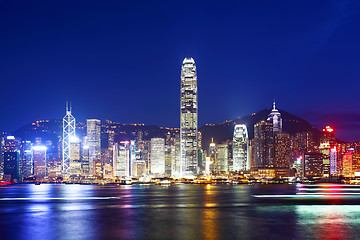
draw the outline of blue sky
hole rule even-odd
[[[0,130],[11,131],[23,125],[38,119],[60,119],[65,113],[65,100],[72,100],[74,116],[81,120],[94,117],[125,123],[137,122],[174,127],[179,125],[179,95],[181,62],[186,57],[193,57],[197,65],[199,100],[199,124],[214,123],[244,115],[270,107],[275,97],[278,108],[304,118],[320,129],[329,123],[336,127],[338,138],[349,141],[360,139],[359,81],[360,77],[360,1],[149,1],[14,1],[0,1],[0,77],[1,81],[0,108],[2,115],[0,119]]]

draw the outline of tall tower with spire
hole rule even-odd
[[[267,121],[271,121],[273,125],[273,132],[282,132],[282,121],[281,114],[276,108],[276,104],[274,99],[273,106],[273,108],[268,116]]]
[[[197,89],[197,77],[196,66],[193,58],[185,58],[182,63],[181,76],[180,103],[180,176],[184,177],[189,176],[195,176],[198,172],[198,143],[197,145],[198,137],[198,112]]]
[[[72,108],[71,107],[71,103],[67,102],[66,103],[66,114],[63,119],[63,129],[62,150],[62,166],[63,174],[66,175],[70,175],[70,143],[73,137],[74,139],[75,137],[75,119],[72,115],[71,112]]]

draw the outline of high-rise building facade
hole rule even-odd
[[[214,173],[217,172],[218,168],[218,160],[216,143],[214,141],[212,137],[212,142],[210,143],[208,151],[208,155],[210,158],[210,172]]]
[[[20,180],[19,158],[19,141],[13,136],[7,136],[4,142],[3,155],[3,161],[4,161],[3,165],[4,171],[3,169],[4,175],[9,175],[11,176],[11,180]]]
[[[217,147],[218,157],[217,155],[218,163],[218,172],[221,173],[228,173],[229,171],[229,147],[227,143],[225,144],[218,144]]]
[[[336,143],[335,132],[334,128],[330,127],[331,126],[326,126],[323,130],[322,135],[320,141],[319,152],[327,156],[325,157],[323,163],[324,173],[330,175],[331,173],[336,174],[336,170],[337,164],[336,160],[337,158],[337,154],[336,150],[334,153],[334,151],[336,148]]]
[[[34,174],[36,177],[41,179],[42,178],[46,176],[47,176],[47,169],[46,152],[47,148],[44,146],[35,146],[32,148],[33,152],[33,158],[34,170]]]
[[[151,141],[151,152],[150,156],[151,166],[151,173],[154,174],[164,174],[165,172],[165,139],[163,138],[152,138]]]
[[[347,153],[344,154],[343,159],[343,175],[346,177],[359,177],[360,175],[360,154],[353,150],[355,149],[351,148],[349,149],[348,149]]]
[[[113,149],[113,169],[114,177],[129,177],[130,175],[130,142],[126,141],[118,143],[115,143]]]
[[[275,105],[275,101],[274,100],[273,107],[273,108],[268,116],[267,121],[268,121],[272,122],[273,126],[273,131],[274,133],[278,132],[282,132],[282,122],[281,113],[277,110]]]
[[[180,175],[184,177],[189,176],[198,175],[198,146],[197,142],[198,138],[197,136],[198,132],[198,112],[197,89],[197,75],[196,66],[193,58],[185,58],[182,64],[181,75],[180,104],[180,160],[181,164],[180,171]]]
[[[279,168],[288,168],[290,167],[290,163],[291,143],[291,139],[290,134],[281,132],[278,132],[274,134],[274,147],[275,145],[274,154],[274,167]]]
[[[31,176],[33,173],[33,167],[32,150],[32,145],[31,141],[21,141],[20,150],[19,167],[21,176],[26,177]]]
[[[136,167],[135,163],[136,159],[136,149],[135,140],[131,140],[130,143],[130,176],[135,176]]]
[[[234,126],[233,143],[232,149],[233,155],[232,153],[233,161],[233,171],[240,171],[249,170],[250,168],[249,151],[248,152],[249,145],[249,141],[247,128],[245,124],[238,124]]]
[[[165,145],[165,176],[172,176],[172,164],[176,163],[175,162],[175,145]]]
[[[86,145],[82,145],[81,158],[81,164],[82,176],[88,176],[89,174],[89,147]]]
[[[76,175],[80,176],[81,174],[81,143],[79,138],[75,137],[74,137],[70,139],[70,174],[72,175]]]
[[[63,119],[63,132],[62,149],[63,173],[66,175],[70,175],[70,139],[74,137],[75,137],[75,118],[72,116],[71,111],[71,107],[67,101],[66,108],[66,114],[64,118]]]
[[[97,119],[87,119],[87,133],[86,144],[89,148],[89,173],[90,175],[94,175],[94,160],[101,160],[101,121]]]
[[[254,125],[254,167],[257,168],[264,168],[273,167],[274,151],[274,142],[273,123],[264,120],[259,122]]]
[[[327,156],[321,153],[306,153],[304,159],[304,173],[305,177],[322,177],[326,171],[326,169],[324,169],[324,160]]]

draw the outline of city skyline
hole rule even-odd
[[[71,100],[76,110],[78,119],[94,118],[109,119],[126,123],[136,122],[173,127],[179,126],[178,99],[172,97],[178,92],[179,82],[178,67],[184,57],[193,57],[197,62],[199,81],[199,126],[209,123],[215,123],[249,114],[259,109],[268,108],[268,102],[276,98],[280,108],[303,118],[320,129],[327,125],[336,126],[339,138],[348,141],[357,140],[360,135],[357,86],[359,60],[355,56],[359,55],[358,1],[310,2],[302,1],[293,3],[259,4],[242,2],[223,5],[194,3],[192,8],[188,9],[176,2],[164,4],[159,3],[138,5],[119,3],[101,4],[89,1],[87,6],[75,2],[71,8],[53,3],[4,3],[0,17],[4,25],[4,32],[0,70],[5,90],[0,96],[0,111],[8,117],[0,119],[1,130],[10,132],[23,125],[39,119],[59,119],[65,100]],[[158,119],[162,112],[168,113]]]
[[[360,170],[360,57],[360,1],[356,0],[204,1],[113,1],[88,0],[84,1],[31,1],[19,0],[0,2],[0,83],[0,236],[11,239],[207,239],[356,239],[359,234]]]

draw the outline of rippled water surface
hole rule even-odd
[[[55,185],[49,184],[33,185],[27,184],[0,188],[0,239],[162,239],[358,239],[360,235],[360,187],[341,185],[194,185],[175,185],[167,187],[156,185],[110,186],[80,185]]]

